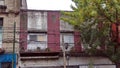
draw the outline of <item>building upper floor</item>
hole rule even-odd
[[[66,47],[66,44],[68,48],[67,50],[69,51],[75,49],[77,50],[75,51],[80,51],[81,49],[81,44],[79,43],[80,41],[80,33],[74,30],[74,27],[68,23],[60,19],[62,16],[61,11],[42,10],[23,10],[22,14],[24,14],[21,17],[21,22],[20,26],[21,28],[20,41],[23,41],[20,44],[20,48],[23,49],[25,49],[25,51],[34,51],[39,50],[43,51],[47,49],[48,50],[55,52],[58,52],[62,50],[64,46],[63,47],[63,43]],[[26,19],[23,17],[27,17]]]
[[[74,31],[74,27],[68,23],[67,23],[59,18],[63,17],[62,16],[61,11],[49,10],[25,10],[24,12],[23,10],[23,15],[26,11],[27,15],[27,24],[25,20],[25,23],[22,25],[26,24],[27,26],[26,25],[28,31],[38,31],[36,30],[40,31],[44,31],[53,30],[48,28],[49,27],[58,27],[60,31]],[[26,26],[21,26],[21,27],[25,27]]]

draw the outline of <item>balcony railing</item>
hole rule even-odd
[[[62,52],[63,51],[63,47],[66,46],[66,45],[67,44],[63,45],[59,43],[53,43],[41,42],[37,41],[39,42],[29,41],[27,47],[27,49],[23,51],[22,49],[22,52]],[[65,51],[72,52],[81,52],[81,47],[82,46],[78,45],[76,47],[74,43],[68,43],[68,45],[65,49]]]
[[[27,50],[30,51],[42,51],[46,50],[47,46],[47,43],[46,42],[34,41],[28,41],[28,43]]]

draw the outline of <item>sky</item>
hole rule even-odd
[[[28,9],[32,9],[41,10],[73,10],[70,8],[71,4],[72,4],[74,3],[70,0],[27,0]]]

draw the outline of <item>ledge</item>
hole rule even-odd
[[[30,57],[33,56],[31,57],[38,56],[58,56],[59,54],[59,52],[20,52],[20,56],[23,57]]]
[[[42,59],[58,59],[60,57],[58,56],[36,56],[32,57],[20,57],[21,60],[28,60],[37,59],[35,60]]]

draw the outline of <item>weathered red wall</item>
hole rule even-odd
[[[20,44],[20,48],[21,48],[27,49],[27,12],[23,12],[25,11],[21,12],[20,21],[20,40],[19,38],[20,42],[19,41]]]
[[[47,37],[48,41],[47,44],[48,42],[48,48],[51,50],[49,51],[53,51],[57,52],[61,50],[60,45],[60,12],[58,11],[47,11],[47,31],[48,39]],[[27,49],[27,33],[28,35],[27,31],[27,17],[26,18],[23,16],[27,16],[28,15],[26,14],[21,14],[20,31],[21,32],[20,35],[20,47],[25,47],[23,48]],[[74,47],[75,51],[80,52],[81,50],[80,36],[80,32],[76,31],[74,33],[75,49]],[[53,14],[55,16],[55,20],[53,22],[53,17],[52,19]]]
[[[48,33],[47,31],[48,35],[48,47],[49,47],[51,51],[60,51],[60,20],[59,22],[60,13],[59,12],[49,11],[48,14],[48,18],[47,16],[48,21],[48,25],[47,29],[48,27]],[[52,19],[53,14],[55,16],[56,20],[53,21],[53,17]]]
[[[75,31],[74,33],[74,37],[75,49],[76,52],[81,52],[82,50],[80,38],[80,32],[79,31]]]

